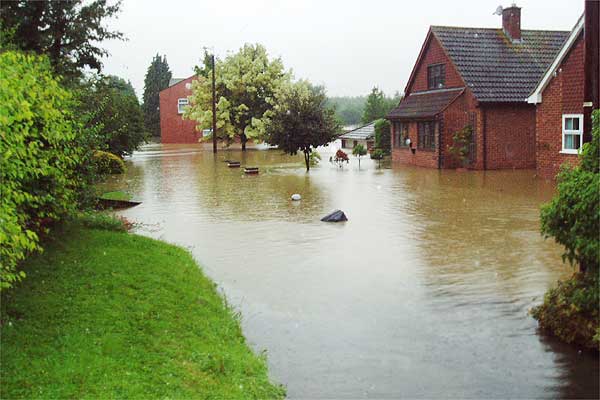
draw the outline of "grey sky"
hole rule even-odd
[[[246,42],[263,44],[272,56],[281,56],[286,67],[293,70],[296,78],[304,78],[326,86],[329,95],[356,95],[367,94],[372,86],[377,85],[390,95],[397,90],[402,91],[430,25],[472,26],[477,27],[501,27],[501,17],[492,14],[498,5],[509,6],[509,0],[390,1],[376,0],[246,0],[197,1],[187,0],[125,0],[119,18],[110,22],[111,28],[123,31],[130,41],[104,43],[112,56],[105,60],[105,73],[115,74],[131,81],[140,97],[143,91],[143,81],[146,70],[154,54],[158,53],[166,55],[174,77],[186,77],[192,75],[194,66],[199,62],[204,46],[214,46],[217,54],[222,57],[229,51],[235,51]],[[516,4],[522,8],[522,29],[570,30],[583,11],[584,0],[522,0]]]

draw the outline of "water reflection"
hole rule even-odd
[[[140,232],[189,247],[211,277],[219,283],[230,301],[242,311],[245,334],[257,349],[267,349],[274,378],[287,385],[290,398],[505,397],[598,397],[598,358],[569,347],[558,345],[536,334],[536,324],[526,313],[552,283],[570,272],[560,263],[560,248],[539,236],[538,205],[552,196],[553,188],[532,178],[532,171],[462,173],[412,168],[384,169],[367,159],[340,169],[326,162],[306,175],[300,157],[286,157],[277,151],[221,152],[216,159],[201,147],[155,146],[133,156],[127,175],[106,184],[112,188],[127,188],[144,204],[123,212],[130,219],[160,227]],[[323,224],[318,218],[335,208],[343,209],[351,220],[342,224]],[[240,169],[228,169],[222,159],[238,159],[245,165],[261,167],[260,176],[245,176]],[[298,192],[304,197],[300,203],[290,202],[289,195]]]

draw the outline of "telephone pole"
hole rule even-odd
[[[215,66],[215,57],[213,52],[211,56],[212,70],[212,135],[213,149],[213,153],[217,154],[217,137],[216,114],[216,99]]]

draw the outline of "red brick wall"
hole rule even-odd
[[[542,102],[537,107],[536,130],[537,134],[536,143],[536,165],[538,175],[545,178],[554,178],[558,172],[561,164],[566,163],[577,164],[577,155],[559,153],[562,149],[562,114],[583,114],[584,86],[583,44],[582,36],[580,36],[559,67],[557,75],[550,82],[542,93]]]
[[[520,103],[512,105],[507,104],[487,106],[485,111],[486,159],[486,169],[535,168],[535,145],[536,113],[535,106],[524,103]]]
[[[438,150],[425,150],[417,148],[418,141],[417,128],[417,122],[409,122],[409,137],[411,141],[413,149],[415,149],[414,155],[409,147],[392,148],[392,158],[393,162],[399,162],[399,163],[432,168],[438,168]],[[394,124],[392,124],[392,138],[394,135]]]
[[[446,64],[445,68],[446,72],[445,83],[445,87],[449,88],[456,87],[463,87],[465,86],[464,82],[455,67],[453,63],[450,62],[437,38],[432,34],[428,43],[425,48],[423,56],[416,70],[412,80],[407,87],[406,92],[407,95],[415,91],[421,91],[428,90],[428,65],[442,63]]]
[[[178,114],[178,99],[187,97],[191,94],[191,90],[186,88],[186,84],[191,82],[194,77],[190,77],[160,92],[160,113],[161,143],[197,143],[202,136],[202,132],[197,132],[195,128],[196,124],[194,121],[184,120],[181,114]]]
[[[474,129],[473,119],[476,115],[477,111],[475,107],[475,99],[470,91],[466,90],[463,94],[456,99],[443,113],[443,126],[442,130],[443,138],[442,137],[443,145],[443,168],[454,168],[461,167],[460,163],[450,154],[449,149],[453,144],[453,135],[458,131],[462,129],[470,123]],[[471,167],[477,167],[475,165]]]

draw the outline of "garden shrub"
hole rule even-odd
[[[75,209],[79,184],[75,171],[82,155],[82,149],[76,145],[79,134],[79,128],[72,116],[73,99],[70,92],[62,87],[52,75],[50,64],[46,58],[12,51],[0,53],[0,163],[0,274],[0,290],[9,287],[25,275],[17,270],[17,264],[30,252],[40,249],[39,236],[47,231],[49,225]]]
[[[110,174],[120,174],[125,172],[125,164],[123,160],[118,156],[114,154],[108,152],[96,150],[93,154],[93,158],[97,173],[101,175]]]
[[[473,135],[473,129],[471,125],[467,125],[460,130],[454,133],[452,139],[454,144],[447,149],[452,156],[461,166],[465,166],[469,163],[470,149],[472,141]]]
[[[593,120],[592,141],[583,145],[580,157],[580,165],[575,167],[563,166],[558,176],[558,192],[551,202],[543,206],[541,212],[542,232],[546,237],[553,236],[557,242],[566,248],[562,258],[567,260],[571,263],[578,263],[582,270],[594,274],[598,273],[600,262],[600,242],[598,237],[600,230],[600,175],[599,171],[600,155],[600,110],[595,110]]]
[[[375,132],[375,146],[381,149],[388,156],[391,152],[391,125],[389,121],[385,119],[380,119],[375,122],[374,128]]]
[[[576,343],[585,347],[599,349],[600,329],[599,309],[600,305],[599,286],[600,242],[600,110],[594,110],[593,117],[592,141],[583,145],[579,165],[575,167],[564,166],[558,176],[558,192],[551,202],[543,206],[541,212],[541,229],[545,237],[553,236],[557,242],[566,247],[562,258],[573,264],[579,264],[580,272],[567,281],[561,282],[547,293],[543,304],[533,309],[532,314],[539,322],[539,327],[569,343]]]
[[[579,273],[567,280],[558,283],[556,287],[550,289],[545,295],[543,304],[532,309],[531,313],[538,321],[541,329],[556,336],[566,343],[576,344],[588,349],[600,350],[600,322],[599,311],[600,295],[599,280],[597,276]]]
[[[379,148],[376,148],[372,150],[370,154],[370,158],[376,160],[382,160],[384,157],[384,152],[383,150]]]

